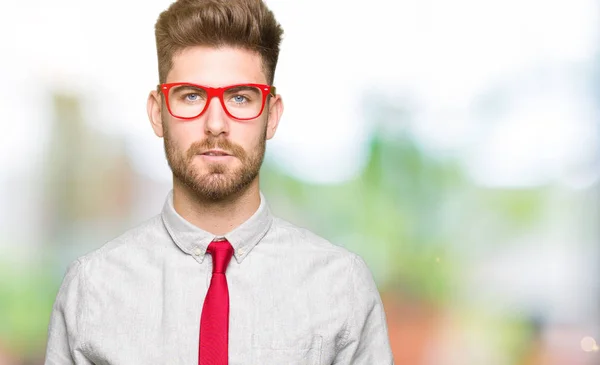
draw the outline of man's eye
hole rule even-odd
[[[233,101],[237,103],[243,103],[247,101],[246,97],[245,97],[241,95],[237,95],[233,97]]]
[[[190,93],[192,94],[187,94],[185,97],[186,100],[191,101],[197,101],[199,99],[199,95],[194,93]]]

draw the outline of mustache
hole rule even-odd
[[[233,156],[241,159],[245,157],[245,151],[241,146],[234,144],[229,141],[225,139],[220,140],[212,138],[201,141],[194,142],[188,149],[186,158],[189,160],[193,159],[196,155],[200,154],[207,150],[212,149],[220,149],[225,151]]]

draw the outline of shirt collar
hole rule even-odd
[[[173,191],[171,190],[166,199],[161,215],[165,226],[172,239],[182,251],[194,257],[201,263],[205,256],[208,246],[213,240],[226,239],[230,242],[234,250],[234,256],[237,262],[241,263],[242,261],[267,232],[272,224],[273,218],[264,195],[260,191],[260,204],[258,209],[249,219],[233,230],[223,236],[216,236],[192,224],[179,215],[174,208],[173,201]]]

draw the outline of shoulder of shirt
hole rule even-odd
[[[80,256],[77,260],[83,264],[105,256],[121,249],[134,249],[137,247],[141,248],[148,245],[148,242],[156,241],[156,233],[160,233],[164,228],[160,213],[151,218],[126,231],[113,239],[107,242],[100,247],[84,255]],[[149,236],[153,236],[151,240],[145,239]]]
[[[279,217],[273,217],[273,225],[270,233],[273,233],[279,235],[284,235],[293,236],[307,248],[340,255],[354,260],[361,257],[359,255],[340,245],[336,244],[306,228],[301,227],[297,225]]]

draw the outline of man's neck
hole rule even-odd
[[[218,236],[222,236],[236,228],[252,216],[258,209],[260,205],[259,181],[257,177],[245,190],[225,201],[215,202],[209,202],[200,200],[186,187],[174,180],[173,189],[173,203],[175,211],[186,220],[192,224],[208,232]]]

